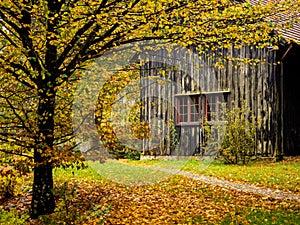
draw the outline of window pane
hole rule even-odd
[[[199,121],[199,96],[191,96],[190,101],[191,101],[190,108],[191,106],[190,111],[190,122],[195,122]]]
[[[212,94],[206,95],[207,104],[206,105],[206,110],[207,120],[224,120],[224,112],[225,108],[227,105],[228,93],[221,94],[217,93],[219,94]]]
[[[179,99],[178,97],[179,109],[179,121],[176,122],[188,122],[188,98],[186,97],[180,97]]]
[[[186,123],[191,122],[195,122],[199,121],[199,95],[194,95],[190,96],[183,96],[179,97],[177,103],[178,101],[179,107],[178,105],[179,113],[179,118],[178,116],[179,121],[177,122],[184,122]]]

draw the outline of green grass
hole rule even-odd
[[[225,165],[216,161],[210,163],[193,159],[184,161],[158,160],[143,161],[109,160],[104,164],[97,162],[88,162],[89,168],[79,170],[70,168],[66,169],[54,168],[55,190],[58,194],[60,190],[66,199],[62,199],[58,202],[56,211],[53,215],[41,217],[44,224],[58,224],[68,218],[69,221],[76,221],[80,224],[85,224],[91,218],[95,221],[121,221],[125,218],[130,218],[131,212],[148,216],[146,209],[157,210],[155,214],[160,215],[161,210],[172,211],[176,207],[175,214],[165,213],[166,218],[181,218],[176,216],[177,212],[181,213],[187,224],[254,224],[300,224],[299,208],[295,202],[271,200],[265,200],[255,195],[231,191],[225,193],[221,187],[213,187],[200,182],[179,176],[173,176],[158,169],[160,168],[181,169],[189,172],[216,176],[238,181],[245,181],[265,186],[276,186],[286,190],[296,189],[295,185],[299,185],[299,160],[293,160],[273,163],[261,162],[256,162],[246,166],[234,165]],[[9,212],[2,210],[0,214],[0,224],[26,224],[27,215],[20,215],[13,211]],[[148,186],[132,187],[122,185],[137,185],[146,183],[154,183]],[[123,184],[121,185],[115,184],[114,182]],[[66,208],[70,209],[68,214]],[[110,213],[114,214],[111,218]]]
[[[201,161],[193,159],[189,160],[149,160],[131,161],[133,160],[124,161],[110,160],[103,164],[96,162],[89,162],[89,168],[84,170],[78,170],[75,174],[70,177],[74,178],[97,179],[107,180],[128,185],[136,185],[154,183],[168,178],[171,174],[161,171],[160,168],[164,168],[187,171],[192,173],[201,174],[218,177],[237,182],[245,182],[261,186],[300,193],[300,158],[278,162],[253,162],[248,165],[227,165],[217,161],[210,162],[206,161]],[[71,169],[67,169],[66,171],[59,169],[55,169],[55,175],[56,179],[65,178],[65,176],[69,176]]]
[[[96,180],[100,180],[108,182],[113,182],[126,185],[145,185],[159,182],[166,179],[173,174],[160,170],[161,167],[165,168],[180,169],[186,163],[182,161],[178,161],[172,163],[163,161],[155,165],[146,167],[142,164],[131,164],[126,161],[122,160],[107,160],[103,165],[97,161],[94,162],[90,161],[88,163],[88,168],[83,170],[79,170],[68,168],[64,170],[59,168],[54,169],[54,177],[57,182],[62,182],[67,179],[77,179]]]
[[[275,210],[271,211],[262,209],[263,208],[260,208],[256,209],[251,209],[233,212],[230,213],[226,215],[224,219],[220,224],[223,225],[234,224],[232,225],[246,224],[246,223],[250,225],[271,225],[296,224],[294,225],[300,224],[300,215],[298,214],[294,214],[296,213],[291,211]]]
[[[293,161],[271,162],[256,162],[246,166],[240,165],[225,165],[219,162],[214,162],[209,165],[205,170],[201,170],[201,166],[198,165],[202,163],[194,160],[188,162],[183,169],[184,170],[196,173],[208,175],[225,178],[229,180],[246,182],[262,186],[296,192],[300,192],[300,160]]]
[[[103,178],[94,170],[90,167],[83,169],[68,168],[64,169],[60,168],[55,168],[53,171],[54,175],[54,179],[59,182],[60,181],[65,181],[69,179],[75,179],[98,180],[102,180]]]
[[[135,165],[158,166],[162,167],[179,169],[193,173],[201,174],[223,178],[234,181],[246,182],[248,183],[266,187],[274,188],[296,192],[300,192],[300,158],[293,160],[287,160],[279,162],[253,162],[247,165],[229,165],[216,161],[210,162],[197,160],[193,159],[184,161],[160,160],[151,160],[131,161],[129,162]]]
[[[107,161],[104,165],[97,162],[89,162],[89,168],[81,170],[67,169],[68,170],[59,169],[55,169],[54,174],[57,183],[72,179],[82,182],[85,180],[92,181],[102,181],[104,186],[111,184],[110,180],[127,184],[133,184],[141,179],[156,175],[151,173],[151,170],[156,171],[153,167],[145,167],[145,165],[150,166],[170,168],[176,169],[180,167],[185,170],[193,172],[197,172],[205,174],[233,178],[237,180],[243,180],[243,174],[246,172],[250,174],[259,174],[260,178],[253,178],[253,183],[263,180],[262,185],[270,179],[270,174],[266,173],[267,169],[272,169],[275,177],[280,177],[276,174],[284,171],[288,171],[293,174],[298,171],[298,162],[262,163],[254,163],[247,166],[225,165],[218,162],[213,162],[203,171],[199,165],[200,162],[196,160],[184,161],[171,161],[154,160],[150,161],[128,161],[132,164],[127,164],[126,161]],[[155,185],[162,185],[158,190],[163,193],[164,190],[172,196],[182,196],[184,201],[184,195],[197,195],[202,196],[205,201],[204,205],[199,205],[195,208],[207,208],[208,204],[212,206],[212,215],[214,215],[213,206],[221,206],[220,211],[225,203],[232,209],[221,217],[219,212],[219,219],[213,218],[214,223],[209,223],[207,217],[196,213],[192,217],[186,216],[186,224],[218,224],[223,225],[232,224],[236,225],[241,224],[265,225],[300,224],[299,207],[288,207],[289,201],[284,204],[270,201],[266,203],[259,202],[246,195],[245,198],[231,194],[224,194],[219,188],[213,189],[207,186],[193,186],[189,187],[192,183],[181,182],[181,178],[177,176],[170,178],[166,185],[164,182],[149,186],[149,192],[154,191]],[[114,203],[118,206],[129,203],[123,203],[123,198],[117,197],[111,203],[114,210]],[[131,209],[129,204],[127,210],[137,210],[133,205]],[[136,197],[145,192],[138,193],[134,193]],[[125,190],[130,192],[131,188],[120,189]],[[154,196],[159,193],[156,192],[152,195]],[[278,168],[273,168],[278,165]],[[114,192],[109,192],[113,195]]]
[[[166,172],[158,170],[156,167],[146,167],[139,165],[125,164],[119,161],[115,160],[108,160],[105,164],[101,164],[97,162],[88,162],[89,166],[95,170],[99,174],[103,177],[111,181],[118,183],[129,185],[141,185],[154,183],[165,179],[171,175]]]
[[[300,157],[293,160],[287,160],[279,162],[253,162],[247,165],[227,165],[217,161],[210,162],[206,161],[201,161],[193,159],[187,160],[142,160],[138,161],[126,160],[124,161],[110,160],[103,164],[96,162],[89,162],[89,168],[85,170],[79,170],[72,176],[73,178],[100,179],[107,180],[128,185],[138,185],[158,182],[169,177],[171,174],[161,171],[160,168],[164,168],[187,171],[192,173],[201,174],[218,177],[237,182],[244,182],[260,186],[278,189],[300,193]],[[71,169],[67,169],[64,173],[61,169],[55,169],[55,177],[62,177],[64,178],[70,174]]]

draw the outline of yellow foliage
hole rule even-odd
[[[248,2],[242,3],[226,0],[204,0],[198,1],[164,0],[152,1],[146,0],[128,1],[64,0],[49,0],[29,1],[1,0],[0,5],[0,113],[0,140],[6,142],[14,142],[16,148],[9,149],[10,153],[16,153],[16,149],[26,149],[28,153],[33,154],[37,166],[46,161],[51,166],[57,165],[58,157],[68,157],[57,149],[67,146],[68,152],[73,149],[74,137],[71,120],[73,93],[77,81],[81,78],[83,70],[96,58],[100,57],[117,46],[142,40],[160,39],[175,43],[183,46],[196,45],[200,51],[212,50],[233,44],[238,45],[247,44],[256,45],[260,47],[277,45],[280,37],[272,31],[278,29],[290,27],[291,23],[298,20],[300,1],[282,1],[270,2],[264,6],[259,5],[251,6]],[[111,110],[110,104],[116,99],[116,95],[128,84],[136,78],[136,74],[125,71],[111,77],[99,96],[96,112],[98,125],[102,141],[106,143],[114,143],[113,148],[117,147],[111,125],[108,123]],[[146,124],[138,124],[136,130],[144,129],[142,136],[138,131],[137,136],[144,137],[148,131]],[[50,194],[52,189],[48,187],[44,194]],[[32,186],[38,190],[39,183]]]

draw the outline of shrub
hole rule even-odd
[[[232,164],[236,164],[241,161],[244,164],[248,163],[251,156],[255,156],[254,146],[255,148],[255,142],[257,123],[254,116],[250,111],[247,105],[242,100],[241,107],[233,106],[232,110],[227,110],[226,114],[226,118],[227,122],[222,144],[220,150],[220,156],[228,163]]]
[[[233,107],[229,110],[227,108],[223,109],[225,112],[225,124],[219,121],[209,122],[205,121],[202,125],[204,133],[204,144],[203,148],[206,152],[214,150],[215,151],[219,151],[218,155],[221,159],[227,163],[232,164],[237,164],[241,161],[244,165],[248,163],[250,158],[255,155],[254,146],[255,148],[255,140],[256,134],[257,122],[255,118],[244,101],[241,101],[241,106],[239,107],[232,103]],[[209,145],[211,149],[207,149]]]
[[[30,217],[27,215],[17,215],[14,210],[9,211],[5,211],[3,210],[1,211],[0,212],[0,224],[8,224],[21,225],[25,224],[27,220]]]
[[[126,152],[125,157],[126,159],[135,160],[140,160],[140,152],[138,151],[133,151],[129,152]]]
[[[8,198],[14,195],[14,191],[16,183],[17,183],[16,180],[15,176],[13,174],[3,175],[1,173],[0,178],[0,199],[3,198]],[[3,169],[1,172],[2,173]]]
[[[2,152],[0,152],[0,199],[3,198],[8,198],[14,195],[15,189],[15,188],[19,182],[20,183],[22,179],[21,179],[23,175],[28,174],[31,170],[32,159],[26,157],[17,155],[9,154]]]

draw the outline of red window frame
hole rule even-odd
[[[200,96],[198,95],[188,95],[186,96],[181,96],[177,97],[177,111],[178,109],[177,116],[177,124],[193,124],[197,123],[198,124],[200,120]]]
[[[229,93],[214,93],[194,95],[187,95],[177,96],[177,124],[180,125],[199,124],[200,120],[215,121],[219,121],[223,119],[223,114],[220,114],[223,112],[222,108],[222,104],[226,104],[226,107],[228,107],[229,99]]]

